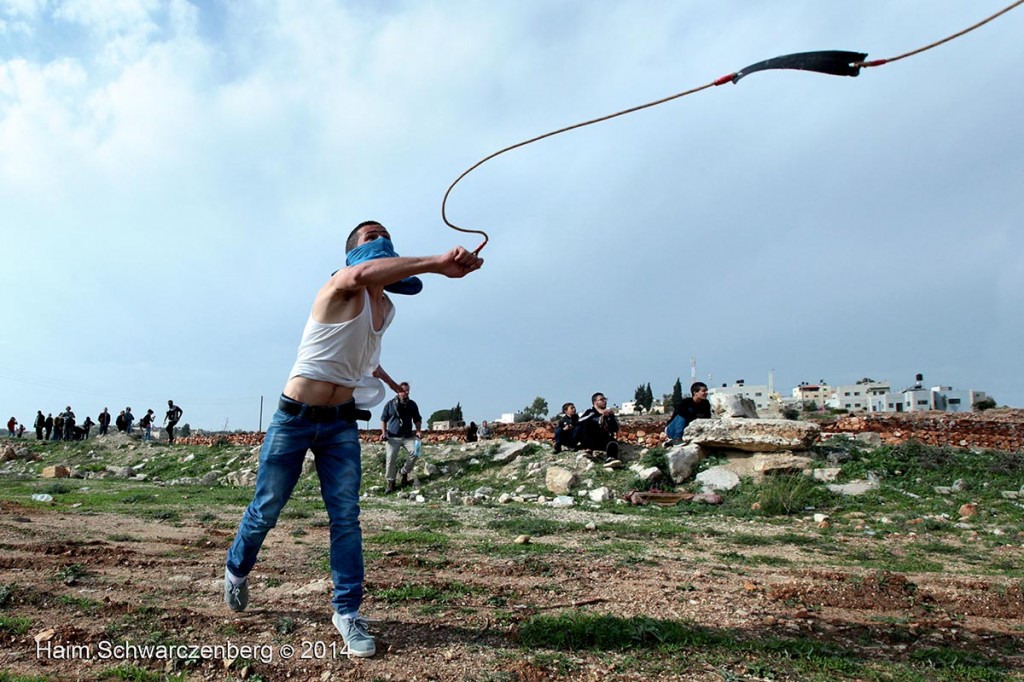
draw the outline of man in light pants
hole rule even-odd
[[[408,485],[408,476],[412,471],[420,452],[420,443],[422,419],[416,403],[409,398],[410,387],[408,382],[401,382],[397,396],[386,404],[381,417],[381,440],[386,442],[386,475],[387,485],[385,494],[396,491],[396,476],[398,472],[398,455],[400,448],[404,447],[409,455],[401,469],[401,486]]]

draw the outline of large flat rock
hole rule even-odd
[[[817,441],[820,435],[820,429],[817,424],[783,419],[758,419],[724,418],[707,420],[699,419],[687,426],[683,439],[684,443],[697,444],[705,448],[726,448],[754,452],[780,452],[788,450],[806,450]]]

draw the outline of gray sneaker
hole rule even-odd
[[[344,618],[339,614],[335,612],[332,617],[332,622],[344,640],[347,649],[346,653],[350,656],[363,657],[372,657],[376,651],[374,638],[367,632],[367,622],[361,618]]]
[[[248,602],[248,590],[247,579],[238,585],[233,584],[229,577],[229,570],[225,568],[224,588],[225,602],[229,609],[237,612],[244,611]]]

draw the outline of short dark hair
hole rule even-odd
[[[404,381],[399,383],[399,387],[402,388],[406,389],[410,388],[410,384]]]
[[[592,404],[596,401],[598,397],[606,397],[604,393],[602,392],[597,392],[592,395],[592,396],[591,400]]]
[[[568,408],[568,407],[573,406],[574,408],[574,403],[570,402],[567,402],[563,404],[562,409],[563,414]]]
[[[695,382],[691,385],[690,390],[691,396],[701,389],[708,389],[707,385],[703,382]]]
[[[357,225],[350,233],[346,241],[346,253],[350,251],[356,247],[356,241],[360,230],[364,227],[371,225],[378,225],[384,227],[378,221],[372,220],[364,221]]]

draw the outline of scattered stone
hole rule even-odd
[[[529,544],[531,543],[531,536],[523,534],[525,535],[520,535],[515,538],[514,543],[522,545]]]
[[[702,472],[696,476],[696,480],[702,485],[704,490],[731,490],[740,484],[740,479],[738,475],[724,466],[716,466]]]
[[[546,488],[557,495],[568,495],[577,484],[578,479],[575,473],[561,467],[549,467],[546,472],[545,481]]]
[[[255,486],[256,480],[256,472],[251,469],[243,469],[238,471],[229,473],[225,478],[226,482],[230,485],[241,487],[246,487]]]
[[[623,462],[617,459],[613,459],[605,462],[603,466],[606,469],[618,470],[623,468]]]
[[[722,504],[724,500],[721,496],[713,492],[705,492],[693,496],[691,499],[692,502],[709,504],[714,505]]]
[[[827,483],[831,483],[835,481],[843,470],[839,467],[831,467],[829,468],[816,468],[811,471],[811,475],[815,480]]]
[[[611,491],[606,487],[601,487],[588,491],[589,498],[595,502],[605,502],[611,498]]]
[[[499,504],[507,504],[513,501],[513,497],[510,493],[502,493],[497,500]]]
[[[661,470],[657,467],[648,467],[637,472],[637,475],[640,480],[646,482],[652,482],[661,478],[662,474]]]
[[[853,439],[874,448],[880,447],[883,443],[881,435],[875,432],[862,432],[853,435]]]
[[[56,630],[52,628],[48,628],[37,633],[34,637],[35,642],[40,643],[49,641],[53,639],[56,635]]]
[[[304,457],[302,466],[301,475],[308,475],[314,471],[316,467],[315,462],[315,456],[311,451],[307,450]]]
[[[757,419],[758,416],[755,403],[752,399],[737,395],[719,394],[715,393],[710,396],[711,408],[712,412],[716,417],[723,418],[738,418]]]
[[[71,472],[69,468],[63,465],[47,466],[42,470],[41,475],[42,478],[68,478],[71,476]]]
[[[967,486],[963,479],[958,479],[952,484],[951,489],[954,492],[961,492],[965,490]]]
[[[798,474],[803,473],[811,467],[813,460],[809,457],[795,455],[791,453],[778,454],[764,453],[758,453],[752,456],[752,467],[754,481],[761,482],[768,476]]]
[[[858,496],[878,488],[878,481],[858,480],[845,484],[831,484],[827,486],[830,491],[843,495],[850,496]]]
[[[596,529],[596,525],[592,520],[585,525],[585,529],[591,531],[597,530]]]
[[[830,516],[826,514],[820,513],[816,513],[813,517],[814,523],[821,523],[822,521],[826,521],[830,520]]]
[[[529,447],[529,443],[524,441],[518,441],[504,444],[498,452],[493,455],[492,462],[500,464],[506,464],[513,461]]]
[[[666,452],[665,457],[670,476],[674,482],[681,483],[691,478],[695,466],[704,459],[706,453],[700,445],[693,444],[689,445],[678,445]]]
[[[977,505],[974,503],[966,503],[961,506],[959,510],[959,514],[961,518],[976,516],[978,513]]]
[[[550,506],[557,508],[566,508],[574,506],[575,503],[572,497],[565,495],[561,495],[556,497],[551,501]]]

